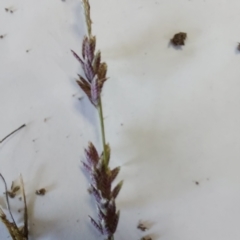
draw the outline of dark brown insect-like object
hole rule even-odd
[[[19,190],[20,190],[20,186],[14,186],[14,182],[12,182],[11,190],[6,192],[10,198],[14,198]]]
[[[149,229],[144,225],[144,224],[140,222],[137,226],[137,228],[141,230],[141,231],[145,231]]]
[[[178,32],[180,33],[175,34],[171,40],[171,43],[175,46],[181,46],[185,45],[185,41],[187,37],[187,34],[183,32]]]
[[[46,189],[44,188],[40,188],[42,189],[36,190],[35,194],[36,192],[36,195],[41,195],[42,196],[46,194]]]

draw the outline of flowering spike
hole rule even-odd
[[[91,63],[92,63],[92,62],[94,58],[95,49],[96,43],[96,38],[97,37],[93,36],[91,38],[90,36],[89,45],[89,54],[88,58]]]
[[[111,169],[111,174],[110,177],[112,183],[116,178],[120,170],[120,167],[117,167],[112,170]]]
[[[104,62],[100,64],[99,67],[97,74],[98,74],[98,78],[101,79],[106,79],[107,68],[107,64]]]
[[[114,189],[113,188],[112,194],[112,196],[115,200],[120,191],[123,184],[123,181],[121,181],[121,183],[120,181]]]
[[[91,167],[84,162],[82,161],[83,166],[88,173],[92,172],[91,171]]]
[[[99,232],[99,233],[103,234],[103,231],[101,225],[97,223],[94,219],[89,216],[90,220],[92,224]]]
[[[88,59],[85,64],[84,62],[83,68],[84,72],[86,76],[86,77],[90,83],[91,83],[94,77],[95,73],[94,74],[93,69],[91,64]]]
[[[89,98],[91,98],[91,92],[90,85],[84,78],[79,75],[80,80],[75,81],[77,82],[77,83],[80,87],[85,93],[88,97]]]
[[[95,73],[97,73],[100,65],[101,59],[101,53],[102,52],[98,51],[95,56],[93,60],[93,69]]]
[[[97,151],[94,145],[90,142],[89,143],[88,149],[85,149],[85,153],[87,161],[89,162],[91,166],[95,166],[98,162],[99,160],[99,156]]]
[[[115,216],[112,222],[112,232],[114,233],[115,232],[119,221],[120,211],[118,211]]]
[[[96,106],[98,106],[100,94],[100,90],[97,77],[95,77],[92,82],[91,85],[91,99],[92,103]]]
[[[88,44],[87,41],[88,43],[88,39],[86,35],[83,40],[82,47],[82,55],[84,60],[85,58],[85,52],[86,44]]]
[[[101,196],[98,190],[91,184],[91,186],[92,192],[97,202],[100,203],[101,199]]]
[[[72,50],[71,51],[76,59],[80,62],[83,67],[84,64],[81,58]]]

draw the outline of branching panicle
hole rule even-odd
[[[83,166],[90,178],[90,190],[95,199],[98,212],[98,220],[95,220],[91,217],[89,217],[92,224],[101,234],[106,236],[108,240],[114,240],[114,234],[118,225],[119,215],[119,211],[116,210],[115,200],[122,186],[123,182],[118,183],[112,190],[112,184],[120,171],[120,167],[114,168],[112,171],[109,167],[110,155],[110,148],[109,144],[106,144],[105,135],[103,112],[101,98],[102,89],[107,78],[107,65],[105,62],[101,62],[101,52],[97,51],[95,54],[96,46],[96,37],[92,35],[92,23],[90,15],[90,5],[88,0],[82,0],[84,9],[87,27],[88,31],[88,35],[84,37],[82,44],[82,57],[78,56],[73,50],[72,52],[74,56],[80,63],[84,72],[84,76],[79,75],[77,83],[87,96],[92,104],[97,108],[99,115],[101,130],[103,151],[100,156],[94,145],[90,142],[88,147],[85,151],[86,162],[83,162]]]

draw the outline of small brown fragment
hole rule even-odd
[[[40,188],[42,189],[36,190],[35,194],[36,192],[36,195],[41,195],[41,196],[45,195],[46,191],[46,189],[44,188]]]
[[[16,193],[9,191],[7,191],[7,194],[10,198],[14,198],[16,195]]]
[[[152,240],[152,238],[150,237],[142,237],[141,240]]]
[[[181,46],[185,45],[185,41],[187,37],[187,34],[183,32],[178,32],[180,33],[175,34],[171,40],[171,43],[175,46]]]
[[[142,231],[146,231],[148,229],[143,223],[139,223],[137,227],[139,229]]]
[[[20,186],[15,186],[14,188],[13,186],[12,192],[15,193],[20,190]]]

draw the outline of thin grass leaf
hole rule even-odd
[[[28,212],[26,198],[24,186],[22,175],[20,175],[21,188],[22,192],[23,199],[24,205],[24,222],[23,233],[27,240],[28,238]]]

